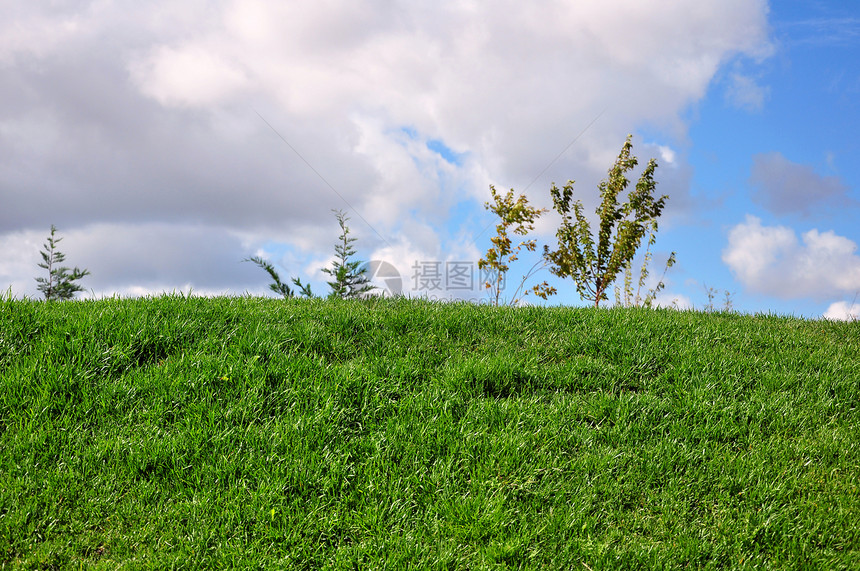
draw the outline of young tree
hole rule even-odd
[[[557,232],[558,247],[554,252],[545,246],[543,255],[552,265],[551,272],[560,277],[572,277],[582,298],[593,301],[595,306],[607,298],[606,292],[618,274],[634,257],[644,235],[650,229],[656,232],[658,219],[661,214],[668,196],[664,195],[655,200],[653,195],[656,187],[654,178],[657,162],[653,158],[649,161],[634,189],[628,193],[627,202],[619,206],[618,195],[627,189],[629,181],[624,175],[638,164],[636,157],[631,156],[632,136],[628,136],[616,162],[608,173],[608,180],[601,181],[599,188],[602,201],[596,210],[600,222],[596,245],[589,224],[583,213],[582,203],[578,200],[571,203],[574,182],[570,181],[560,190],[553,184],[551,190],[555,210],[562,216],[562,224]]]
[[[40,252],[43,262],[37,265],[48,272],[48,278],[39,277],[35,278],[39,284],[37,289],[44,294],[46,300],[64,300],[71,299],[74,293],[85,290],[80,285],[72,283],[91,273],[87,269],[82,270],[76,267],[72,271],[67,267],[58,265],[65,261],[65,255],[55,248],[62,238],[55,238],[56,230],[55,226],[51,224],[51,234],[47,239],[47,243],[43,245],[44,251]]]
[[[342,232],[339,237],[340,243],[335,244],[335,251],[338,258],[332,262],[332,268],[324,268],[322,271],[332,276],[335,280],[327,283],[331,289],[330,297],[338,297],[346,299],[361,297],[375,289],[370,283],[370,278],[366,275],[367,267],[363,262],[349,259],[356,254],[351,244],[357,239],[349,237],[349,228],[345,223],[349,219],[342,210],[334,210]]]
[[[659,282],[642,297],[641,291],[649,274],[648,266],[652,258],[651,249],[656,240],[656,225],[653,225],[649,232],[649,238],[644,257],[637,288],[634,295],[632,284],[632,260],[626,263],[624,269],[623,299],[621,290],[617,285],[615,289],[616,306],[633,307],[643,306],[647,308],[651,307],[658,293],[664,289],[665,285],[663,281],[668,270],[676,263],[676,252],[671,252]]]
[[[500,223],[496,226],[497,236],[491,239],[493,246],[486,252],[486,258],[481,258],[478,262],[479,269],[490,269],[490,279],[483,284],[489,291],[494,305],[498,307],[506,273],[509,269],[509,264],[517,260],[522,247],[533,253],[536,248],[535,240],[525,240],[514,246],[508,232],[511,227],[514,234],[525,235],[534,228],[534,221],[549,210],[529,206],[527,197],[521,194],[515,201],[513,188],[504,196],[498,194],[494,186],[490,185],[493,203],[488,202],[483,206],[500,217]],[[517,297],[528,278],[548,265],[542,260],[535,264],[523,278],[519,286],[512,296],[509,305],[515,305],[521,300]],[[523,298],[531,291],[545,299],[557,291],[544,282],[524,292]]]
[[[273,281],[269,286],[271,290],[287,299],[295,296],[295,292],[285,283],[283,283],[279,275],[271,263],[258,256],[254,256],[243,260],[253,262],[264,270],[269,274]],[[299,278],[292,278],[292,282],[298,287],[301,294],[309,298],[314,297],[309,284],[302,284]]]

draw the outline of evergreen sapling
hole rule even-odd
[[[73,270],[61,265],[65,260],[65,255],[57,249],[57,245],[63,238],[56,238],[56,227],[51,224],[51,234],[47,239],[47,243],[43,245],[44,251],[40,252],[43,262],[37,265],[48,272],[48,278],[39,277],[35,278],[38,284],[38,290],[43,293],[47,301],[56,300],[67,300],[72,298],[76,292],[84,291],[84,287],[74,283],[91,273],[86,269],[81,270],[76,266]]]
[[[327,282],[331,289],[330,297],[337,297],[345,299],[364,297],[376,288],[370,284],[370,279],[367,275],[367,266],[362,261],[349,259],[356,254],[351,244],[357,240],[349,236],[350,229],[345,223],[349,219],[342,210],[334,210],[337,220],[342,232],[338,238],[340,242],[335,245],[336,258],[332,263],[332,267],[321,270],[333,277],[333,281]]]

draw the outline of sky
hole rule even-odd
[[[667,195],[645,289],[655,286],[672,251],[678,262],[666,272],[657,303],[680,308],[726,308],[744,312],[844,319],[860,317],[860,143],[860,0],[765,0],[438,1],[162,1],[4,0],[0,22],[0,290],[37,299],[40,253],[53,223],[68,265],[89,269],[78,298],[125,297],[180,292],[204,295],[269,295],[267,274],[245,258],[258,255],[272,262],[284,278],[297,276],[325,295],[340,230],[333,210],[345,211],[357,259],[366,261],[379,290],[440,299],[488,300],[476,262],[487,252],[498,220],[485,206],[491,189],[525,195],[532,206],[548,209],[528,237],[553,248],[560,219],[552,210],[550,187],[574,180],[574,196],[591,216],[599,201],[598,189],[629,133],[641,167],[655,157],[658,195]],[[560,279],[540,267],[540,255],[525,252],[508,274],[502,298],[512,300],[520,280],[536,263],[539,270],[525,287],[547,280],[559,292],[547,301],[527,295],[525,304],[584,305],[571,278]],[[634,263],[634,281],[643,259],[644,246]]]

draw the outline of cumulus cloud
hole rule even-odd
[[[784,226],[764,226],[759,218],[749,215],[744,222],[733,227],[728,234],[728,246],[723,250],[722,259],[741,283],[752,291],[788,298],[812,297],[820,299],[842,295],[860,290],[860,258],[857,254],[857,245],[854,241],[830,231],[823,232],[813,229],[803,233],[799,239],[794,230]]]
[[[849,321],[855,321],[860,320],[860,304],[854,302],[850,303],[843,301],[832,303],[828,308],[823,315],[824,318],[832,320]]]
[[[47,7],[25,0],[8,0],[0,29],[0,237],[43,232],[52,223],[102,239],[107,226],[118,243],[133,244],[143,227],[169,238],[177,259],[191,259],[201,238],[216,244],[231,235],[224,251],[241,258],[271,241],[292,245],[316,260],[331,248],[331,208],[355,209],[352,228],[366,238],[368,251],[402,243],[429,243],[409,236],[409,229],[430,225],[446,250],[458,251],[457,229],[446,226],[446,218],[465,203],[479,210],[489,186],[524,188],[593,120],[593,126],[536,181],[532,192],[575,177],[580,187],[593,188],[613,161],[628,131],[647,122],[683,141],[687,108],[703,96],[718,69],[740,56],[757,57],[769,48],[766,0],[731,0],[562,3],[549,1],[497,4],[450,2],[265,2],[261,0],[158,1],[135,4],[68,2]],[[660,190],[672,190],[672,205],[685,204],[685,178],[678,174]],[[193,276],[194,286],[218,288],[227,283],[204,271]],[[187,283],[181,264],[161,274],[165,282]],[[681,160],[668,141],[659,141],[660,154],[675,166]],[[178,240],[185,227],[194,227],[196,237]],[[138,276],[128,276],[128,287],[141,287]],[[124,287],[120,276],[111,287]]]
[[[837,176],[823,176],[815,172],[811,166],[792,162],[778,152],[754,154],[750,182],[754,188],[752,196],[753,200],[775,214],[797,214],[808,216],[818,208],[832,206],[843,206],[849,204],[848,188]]]

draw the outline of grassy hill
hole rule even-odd
[[[347,301],[169,297],[51,303],[22,300],[0,300],[0,565],[4,568],[142,568],[187,567],[523,569],[733,568],[858,569],[860,559],[860,324],[776,317],[634,309],[548,308],[497,308],[403,300]]]

